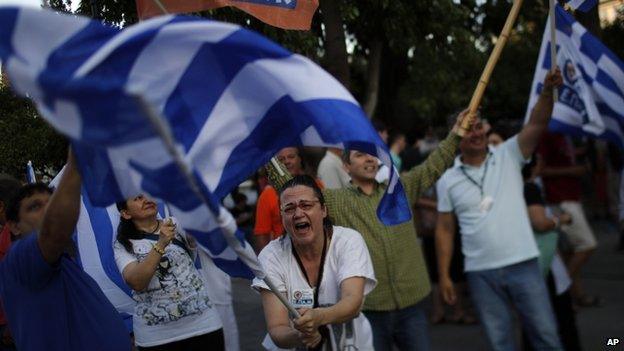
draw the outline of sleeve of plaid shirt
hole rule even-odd
[[[427,158],[423,163],[413,168],[401,177],[409,202],[413,205],[424,191],[431,187],[453,163],[456,155],[457,148],[461,139],[457,134],[451,132]]]

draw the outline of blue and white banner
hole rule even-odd
[[[559,90],[559,99],[555,104],[551,121],[549,125],[549,130],[579,137],[586,136],[604,139],[624,148],[624,63],[562,8],[556,5],[557,66],[561,68],[564,84]],[[527,120],[540,94],[545,76],[551,67],[550,48],[550,26],[547,22],[537,63],[525,120]]]
[[[224,252],[229,244],[257,277],[265,276],[251,248],[241,237],[232,216],[217,202],[265,163],[283,147],[298,145],[346,147],[378,156],[388,166],[393,165],[388,150],[353,97],[336,80],[307,58],[293,54],[259,35],[234,25],[185,16],[165,16],[146,21],[122,30],[83,17],[60,14],[35,8],[1,6],[0,11],[0,57],[15,90],[35,101],[42,117],[71,139],[88,195],[94,206],[106,206],[143,192],[170,205],[172,214],[187,232],[193,235],[216,256]],[[388,189],[378,209],[379,218],[387,224],[397,224],[409,219],[410,210],[396,172],[391,172]],[[161,117],[158,122],[172,135],[178,155],[189,169],[196,187],[191,186],[164,141],[147,118],[145,109],[137,103],[137,96],[152,106]],[[214,262],[227,272],[230,260]]]

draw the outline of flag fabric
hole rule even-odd
[[[65,15],[28,7],[0,7],[0,55],[15,90],[34,100],[41,115],[52,125],[70,138],[77,157],[86,191],[94,206],[104,207],[143,192],[167,203],[183,228],[214,254],[224,252],[229,245],[256,276],[262,278],[263,272],[251,248],[242,238],[231,215],[217,202],[251,175],[283,147],[300,145],[344,147],[363,151],[376,156],[386,165],[392,166],[390,154],[357,102],[336,80],[311,61],[288,51],[259,35],[234,25],[185,16],[161,16],[122,30],[82,17]],[[393,171],[377,214],[385,224],[397,224],[409,220],[411,213],[397,174]],[[137,101],[137,95],[160,114],[158,130],[146,117],[146,112]],[[162,137],[161,128],[169,132],[175,144],[173,153]],[[180,164],[187,166],[190,174],[182,172]],[[221,268],[230,263],[214,261]]]
[[[584,12],[587,12],[594,8],[598,3],[598,0],[563,0],[563,2],[569,5],[572,9],[577,10]]]
[[[26,174],[27,182],[30,184],[36,183],[36,178],[34,170],[32,163],[33,162],[29,160],[27,163],[26,170]]]
[[[557,51],[556,61],[562,72],[564,84],[559,88],[559,98],[554,107],[548,130],[578,136],[588,136],[607,140],[624,148],[624,63],[561,7],[556,5]],[[547,22],[532,84],[531,94],[525,118],[528,119],[542,89],[544,77],[551,67],[550,48],[550,27]]]
[[[185,13],[203,11],[228,6],[234,7],[244,11],[262,21],[270,25],[284,29],[299,30],[309,30],[311,25],[312,18],[318,7],[318,0],[187,0],[183,1],[177,0],[159,0],[160,4],[163,6],[167,13]],[[136,0],[137,12],[140,19],[144,19],[165,14],[163,10],[155,0]]]

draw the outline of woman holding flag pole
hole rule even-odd
[[[376,284],[372,263],[367,247],[360,233],[352,229],[333,225],[328,216],[323,194],[313,178],[308,176],[295,176],[280,189],[280,207],[286,235],[272,241],[261,252],[259,258],[266,270],[267,275],[276,285],[279,291],[297,309],[301,316],[293,318],[264,282],[256,277],[251,286],[260,291],[270,339],[266,338],[263,346],[271,350],[305,347],[317,350],[373,350],[371,325],[360,311],[365,295],[372,291]]]
[[[133,299],[137,302],[133,316],[133,324],[136,343],[140,350],[203,350],[208,345],[215,350],[224,350],[224,339],[221,320],[208,295],[205,284],[194,264],[196,246],[189,235],[178,229],[175,220],[170,217],[164,220],[157,219],[158,210],[155,202],[142,194],[118,203],[117,207],[120,212],[120,222],[114,247],[115,260],[124,280],[133,289]]]

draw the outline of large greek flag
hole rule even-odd
[[[624,148],[624,63],[562,8],[557,5],[556,10],[557,65],[561,68],[565,84],[559,89],[559,99],[555,104],[551,121],[549,126],[549,130],[577,136],[587,136],[605,139]],[[527,119],[534,106],[541,91],[544,78],[551,66],[550,49],[550,27],[547,23],[535,72],[526,117]]]
[[[86,18],[26,7],[0,7],[0,57],[16,91],[33,99],[43,117],[72,141],[88,195],[94,206],[106,206],[139,193],[146,193],[169,204],[173,216],[206,247],[222,249],[230,245],[256,275],[264,275],[251,249],[243,240],[232,239],[237,227],[231,216],[217,202],[271,158],[277,151],[286,146],[303,145],[346,147],[361,150],[376,156],[390,168],[392,163],[386,146],[372,127],[355,99],[332,77],[308,59],[291,53],[259,35],[234,25],[183,16],[162,16],[122,30]],[[397,174],[392,171],[387,192],[378,209],[379,218],[389,225],[409,220],[410,210]],[[148,119],[145,107],[136,100],[145,102],[161,117]]]

